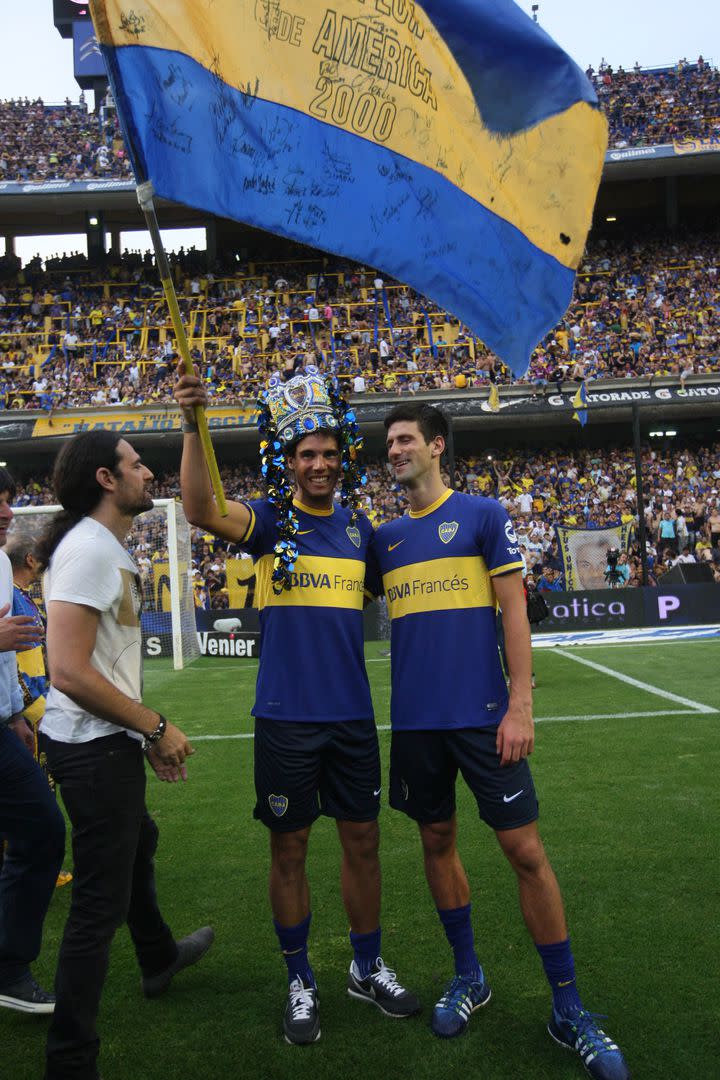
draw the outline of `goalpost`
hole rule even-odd
[[[143,640],[151,635],[160,639],[163,655],[172,655],[174,668],[181,669],[200,656],[200,650],[196,628],[192,575],[192,554],[190,528],[180,503],[173,499],[153,500],[153,509],[136,516],[125,546],[139,567],[142,589]],[[61,510],[59,505],[16,507],[14,513],[18,525],[26,525],[32,530],[42,531],[48,516]],[[39,582],[33,590],[35,600],[43,601]]]

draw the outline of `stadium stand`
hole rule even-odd
[[[46,105],[40,100],[15,100],[0,102],[0,180],[39,183],[55,180],[78,180],[100,178],[132,179],[132,172],[119,129],[115,110],[102,107],[96,114],[88,111],[84,99],[77,104],[66,101],[64,105]]]
[[[616,148],[664,144],[684,139],[717,138],[720,134],[720,73],[700,56],[694,64],[684,59],[667,68],[643,70],[638,65],[631,71],[615,70],[603,62],[596,73],[591,67],[587,73],[595,83],[597,94],[609,122],[609,146]]]
[[[554,531],[554,525],[598,527],[634,520],[637,510],[633,453],[629,448],[599,450],[500,451],[481,457],[459,457],[456,463],[456,486],[459,490],[497,497],[512,515],[527,568],[542,588],[563,588],[562,566]],[[654,586],[669,569],[679,564],[706,562],[711,565],[715,581],[720,582],[720,442],[698,449],[658,450],[648,445],[643,449],[643,481],[650,581]],[[194,577],[203,602],[214,608],[228,606],[225,573],[226,544],[195,529],[193,535]],[[371,459],[368,470],[367,513],[376,526],[405,512],[406,500],[383,462]],[[223,468],[221,473],[226,494],[231,499],[259,498],[263,493],[258,470],[253,464]],[[29,479],[19,487],[16,505],[41,505],[53,502],[48,478]],[[152,573],[153,560],[165,560],[167,552],[151,550],[141,533],[133,539],[133,551],[145,579]],[[174,498],[181,492],[178,471],[157,476],[153,495],[158,498]],[[628,587],[640,586],[640,557],[636,542],[629,552]]]
[[[316,262],[253,266],[252,273],[210,273],[197,269],[198,253],[189,252],[174,260],[181,307],[194,357],[213,397],[230,404],[255,395],[270,371],[280,369],[290,375],[310,361],[337,375],[350,393],[439,391],[508,383],[511,376],[488,350],[450,315],[401,284],[388,281],[376,295],[374,272],[341,262],[341,269],[319,271]],[[102,272],[66,259],[43,273],[33,267],[0,274],[0,399],[8,409],[145,404],[171,400],[173,338],[152,260],[148,253],[112,261]],[[595,240],[586,253],[577,280],[574,299],[564,319],[535,350],[527,379],[539,390],[568,381],[670,374],[682,382],[691,375],[720,372],[720,291],[714,234],[698,234],[677,239],[663,234]]]
[[[13,100],[0,103],[0,179],[39,183],[51,180],[131,179],[132,173],[111,100],[106,97],[96,114],[88,110],[83,96],[78,104],[47,105],[41,100]],[[666,68],[625,71],[602,62],[596,72],[591,66],[587,73],[595,84],[600,102],[607,116],[610,130],[609,145],[615,148],[661,144],[689,138],[716,138],[720,133],[720,72],[700,57],[693,64],[684,59]]]

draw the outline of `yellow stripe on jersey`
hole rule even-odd
[[[261,557],[256,564],[256,606],[261,610],[266,607],[292,606],[318,607],[362,610],[364,603],[365,562],[361,560],[343,559],[304,555],[298,556],[292,576],[292,587],[277,595],[272,589],[272,574],[275,555],[269,554]]]
[[[24,718],[36,728],[43,718],[46,706],[46,698],[42,695],[37,698],[28,706],[22,710]]]
[[[29,677],[38,677],[46,675],[43,650],[41,646],[36,646],[31,649],[21,651],[16,653],[18,668],[21,673]]]
[[[467,556],[436,559],[404,566],[389,572],[382,577],[390,618],[394,619],[413,614],[445,610],[469,609],[479,607],[494,607],[495,599],[489,574],[484,560],[479,556]]]

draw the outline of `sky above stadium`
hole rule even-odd
[[[539,22],[584,69],[590,62],[596,68],[603,57],[614,66],[630,67],[638,60],[642,66],[661,66],[683,57],[693,61],[701,54],[716,64],[720,64],[720,20],[718,16],[718,0],[685,0],[681,5],[675,0],[539,0]],[[46,103],[62,102],[67,96],[77,101],[79,89],[73,77],[72,42],[62,39],[53,26],[53,0],[1,0],[3,31],[0,41],[0,99],[41,96]],[[519,6],[530,14],[533,3],[519,0]]]

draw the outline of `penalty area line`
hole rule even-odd
[[[604,665],[561,649],[557,649],[556,654],[616,679],[629,685],[669,701],[686,706],[696,713],[709,714],[717,714],[718,709],[662,689],[656,686],[634,678]]]

